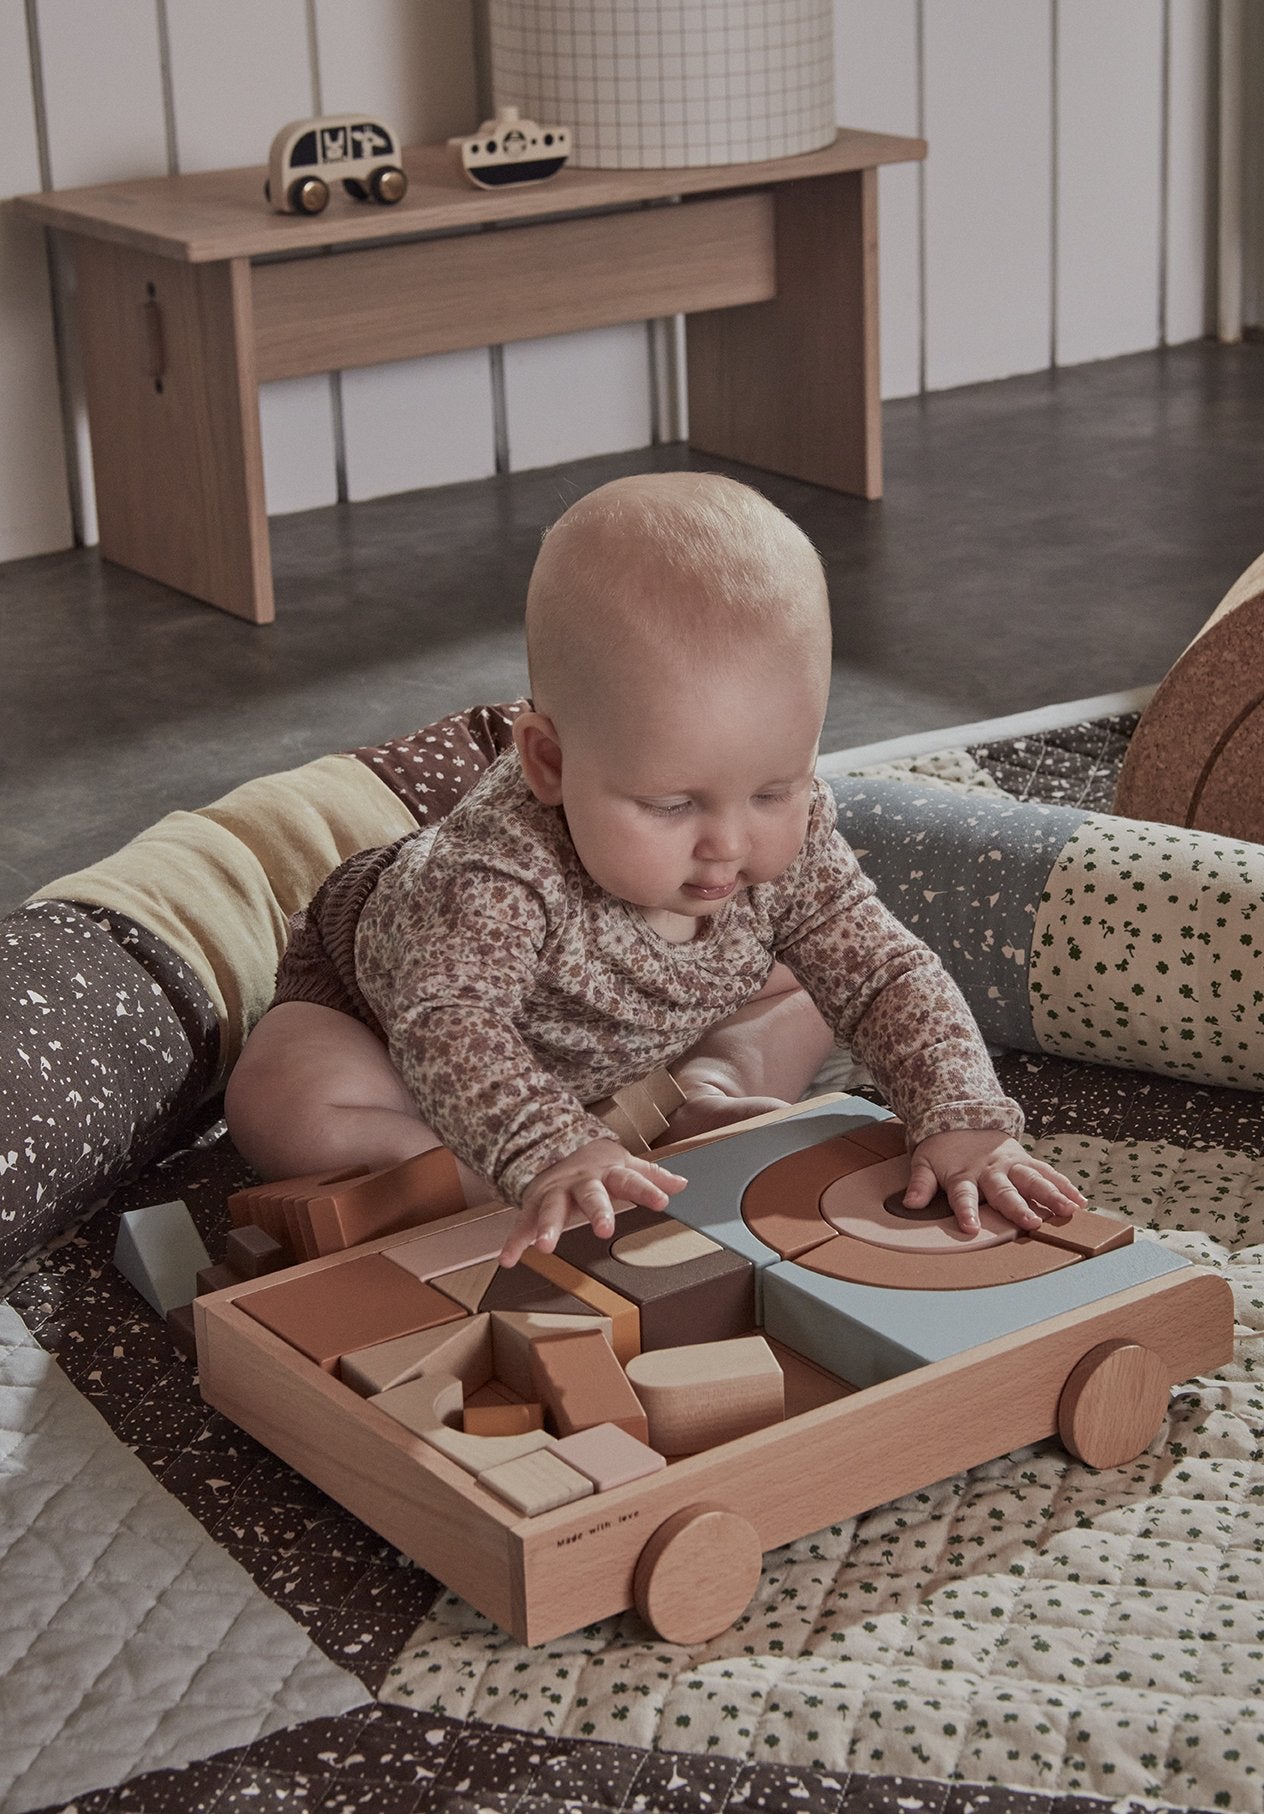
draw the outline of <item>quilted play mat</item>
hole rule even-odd
[[[1133,724],[1122,718],[915,759],[857,778],[870,808],[933,794],[958,843],[968,822],[986,866],[1011,814],[1026,855],[1004,891],[986,888],[992,927],[976,949],[998,1049],[1019,1015],[1032,1033],[998,1059],[1005,1086],[1024,1103],[1032,1147],[1074,1174],[1094,1205],[1230,1281],[1237,1314],[1236,1356],[1221,1373],[1174,1390],[1166,1426],[1135,1464],[1100,1474],[1042,1442],[767,1555],[758,1594],[736,1627],[694,1651],[656,1641],[631,1613],[531,1651],[504,1636],[201,1401],[193,1370],[110,1260],[117,1210],[177,1196],[188,1204],[213,1259],[222,1251],[228,1193],[250,1180],[204,1093],[215,1055],[173,1086],[162,1055],[214,1020],[196,975],[144,954],[162,989],[117,995],[146,1031],[153,1149],[145,1172],[82,1204],[79,1221],[12,1266],[0,1308],[0,1810],[116,1814],[128,1809],[514,1810],[518,1813],[907,1809],[945,1814],[1070,1814],[1071,1809],[1264,1809],[1264,1593],[1259,1336],[1264,1322],[1264,1124],[1259,1093],[1206,1081],[1253,1029],[1245,981],[1228,979],[1170,1061],[1147,1071],[1103,1062],[1112,1009],[1098,972],[1071,957],[1066,892],[1132,855],[1109,852],[1111,790]],[[1176,963],[1176,991],[1206,946],[1179,912],[1144,953],[1112,903],[1113,963]],[[1228,850],[1222,888],[1254,953],[1253,881]],[[915,911],[943,917],[949,894],[981,896],[979,879],[951,864]],[[1017,983],[1032,976],[1063,992],[1079,1029],[1068,1043],[1046,1011],[1063,1001]],[[1045,926],[1047,973],[1035,970],[1010,925]],[[85,966],[100,923],[61,916],[54,936],[82,939]],[[842,1054],[821,1085],[865,1088]],[[114,1139],[107,1079],[101,1081],[100,1123]],[[158,1137],[178,1106],[180,1138]],[[1146,872],[1163,889],[1161,849]]]

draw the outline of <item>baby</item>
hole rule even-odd
[[[830,619],[822,565],[804,534],[758,493],[722,477],[674,472],[617,480],[580,499],[547,533],[529,585],[526,621],[532,704],[513,721],[513,744],[441,824],[335,871],[302,931],[306,953],[353,952],[353,974],[309,985],[312,964],[282,959],[277,999],[250,1036],[228,1086],[226,1113],[238,1150],[267,1177],[350,1165],[388,1166],[443,1142],[459,1157],[470,1202],[496,1195],[521,1209],[501,1262],[511,1266],[530,1244],[549,1251],[575,1209],[609,1236],[619,1202],[663,1210],[685,1180],[649,1159],[630,1155],[586,1106],[668,1064],[686,1097],[664,1136],[672,1140],[800,1097],[836,1036],[867,1064],[907,1128],[912,1156],[906,1205],[922,1208],[942,1186],[963,1231],[975,1232],[981,1199],[1022,1229],[1070,1213],[1085,1200],[1064,1177],[1020,1146],[1021,1112],[1002,1092],[964,1000],[934,955],[882,906],[835,827],[833,796],[813,775],[830,679]]]

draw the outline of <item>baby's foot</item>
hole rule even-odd
[[[666,1131],[655,1144],[661,1145],[707,1133],[757,1115],[786,1108],[788,1104],[782,1099],[766,1096],[730,1096],[716,1088],[704,1086],[685,1100],[669,1117]]]

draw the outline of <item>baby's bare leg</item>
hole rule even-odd
[[[270,1009],[251,1032],[228,1082],[224,1104],[230,1134],[240,1154],[265,1180],[358,1166],[380,1170],[442,1144],[432,1129],[425,1123],[381,1041],[362,1023],[339,1011],[307,1002],[284,1002]],[[463,1165],[459,1167],[468,1202],[486,1201],[495,1192]]]
[[[671,1070],[688,1100],[670,1119],[666,1139],[679,1139],[799,1100],[833,1046],[833,1034],[810,998],[785,965],[776,964],[760,995],[709,1031]]]

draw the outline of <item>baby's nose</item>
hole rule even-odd
[[[719,862],[739,860],[745,853],[748,844],[740,822],[737,818],[714,819],[702,828],[697,847],[697,855],[704,860]]]

